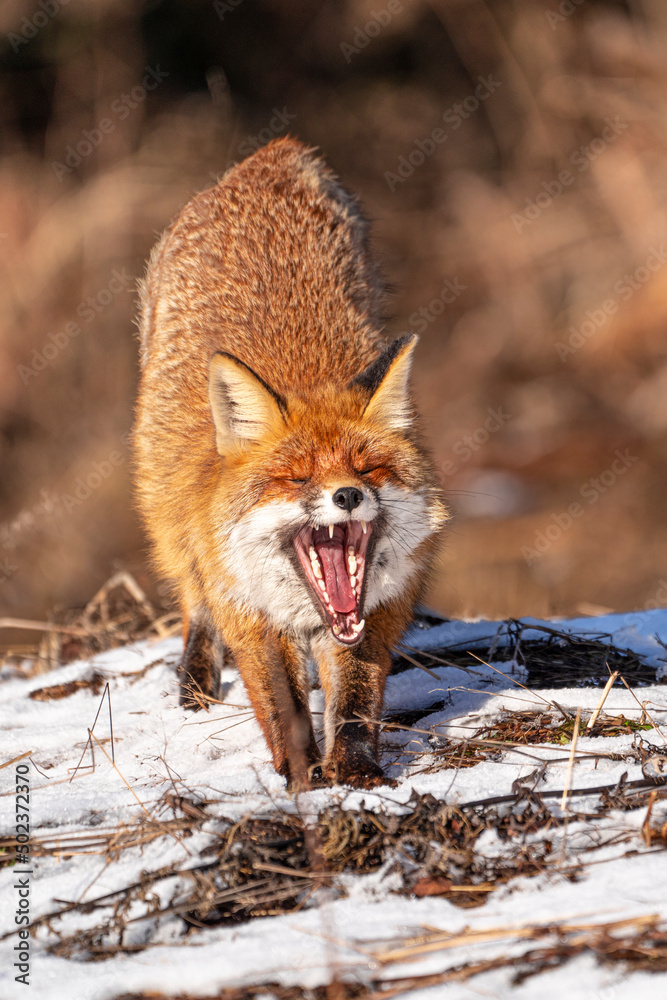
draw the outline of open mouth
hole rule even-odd
[[[364,521],[349,521],[342,524],[330,525],[315,529],[306,525],[294,539],[295,548],[307,579],[322,609],[333,634],[338,641],[346,645],[353,645],[363,637],[365,621],[360,618],[360,606],[371,526]]]

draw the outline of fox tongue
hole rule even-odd
[[[328,595],[332,606],[336,612],[346,614],[356,609],[356,599],[351,587],[345,563],[344,550],[342,544],[325,544],[316,546],[322,566]]]

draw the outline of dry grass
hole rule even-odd
[[[494,615],[570,612],[582,601],[618,608],[663,604],[667,539],[663,434],[666,425],[664,327],[667,310],[667,271],[661,267],[626,300],[612,286],[642,265],[665,231],[666,76],[664,54],[667,27],[661,3],[620,4],[589,0],[552,30],[546,16],[554,0],[455,3],[415,0],[348,62],[340,50],[370,14],[362,0],[328,6],[247,0],[222,24],[209,0],[166,8],[81,0],[64,8],[15,55],[5,43],[0,253],[6,280],[0,293],[3,326],[0,424],[4,444],[0,520],[3,605],[11,615],[39,617],[55,602],[76,603],[105,579],[119,558],[147,588],[142,536],[132,510],[128,432],[136,378],[132,288],[117,296],[42,370],[25,384],[18,371],[77,315],[80,305],[107,288],[114,267],[139,277],[151,244],[186,199],[243,154],[242,142],[268,126],[275,105],[289,109],[291,130],[320,148],[376,221],[374,236],[392,287],[390,335],[412,328],[420,309],[427,309],[415,373],[416,388],[445,484],[460,514],[436,582],[436,604],[444,610]],[[51,165],[141,79],[149,58],[158,61],[171,76],[60,183]],[[385,177],[443,122],[443,113],[472,95],[481,75],[502,84],[417,170],[391,190]],[[590,509],[579,490],[628,447],[638,460]],[[618,307],[573,356],[561,361],[555,348],[611,298]],[[521,552],[576,500],[585,512],[529,565]],[[567,168],[573,182],[518,233],[512,220]],[[78,483],[117,450],[123,461],[89,497],[71,506]],[[512,418],[464,459],[460,447],[500,407]],[[0,13],[3,38],[35,14],[30,0],[11,0]],[[571,163],[617,117],[626,127],[597,157]],[[466,290],[444,308],[439,296],[446,280],[459,280]],[[171,47],[181,36],[188,60]]]
[[[556,968],[578,956],[589,955],[605,966],[621,965],[625,973],[636,971],[660,973],[667,971],[667,930],[657,914],[606,923],[567,923],[563,922],[507,928],[492,928],[481,932],[467,931],[457,935],[427,929],[420,937],[398,942],[390,949],[366,950],[383,968],[383,975],[367,983],[349,982],[339,979],[315,988],[285,987],[275,983],[265,983],[255,986],[224,989],[207,998],[192,994],[124,993],[115,1000],[254,1000],[258,998],[276,1000],[389,1000],[411,991],[456,982],[466,982],[483,973],[506,969],[512,969],[511,983],[515,986],[546,970]],[[469,961],[452,967],[441,973],[391,978],[391,967],[457,946],[473,947],[478,944],[517,940],[540,942],[540,946],[516,955]]]
[[[545,743],[569,744],[572,740],[575,726],[575,719],[561,719],[553,713],[528,711],[507,713],[498,722],[479,730],[475,735],[475,739],[484,739],[508,745],[534,745]],[[653,725],[626,718],[623,714],[612,716],[601,713],[593,727],[579,734],[580,739],[591,737],[614,737],[635,732],[653,730]]]
[[[622,813],[646,809],[640,837],[646,850],[667,850],[667,825],[661,805],[667,801],[666,777],[659,768],[645,771],[654,777],[583,789],[567,788],[567,812],[560,806],[566,789],[539,790],[548,760],[530,774],[514,783],[510,793],[455,805],[416,792],[402,809],[342,808],[335,802],[306,822],[295,799],[291,809],[273,808],[235,822],[225,817],[219,802],[203,799],[187,789],[166,794],[149,808],[144,804],[133,822],[117,826],[74,829],[59,835],[36,830],[30,843],[34,857],[63,859],[93,853],[110,865],[159,838],[175,839],[185,848],[188,868],[182,862],[142,873],[134,883],[84,902],[62,903],[33,924],[48,929],[48,950],[65,959],[95,961],[151,948],[151,934],[136,938],[135,927],[176,919],[184,939],[197,927],[237,924],[262,917],[293,913],[316,904],[321,887],[343,896],[348,875],[391,877],[392,892],[420,897],[439,896],[464,909],[482,906],[493,894],[517,878],[545,875],[581,880],[600,847],[615,845],[617,857],[637,853],[637,823],[622,821]],[[481,973],[511,967],[515,983],[583,954],[633,970],[667,971],[667,931],[654,916],[640,920],[603,924],[554,924],[466,931],[456,936],[428,928],[418,937],[360,949],[382,969],[382,975],[367,983],[336,981],[312,990],[265,985],[220,991],[220,1000],[247,1000],[268,992],[280,1000],[378,1000],[422,987],[470,979]],[[577,720],[564,709],[546,702],[542,710],[506,712],[465,739],[444,738],[429,730],[429,747],[415,755],[415,767],[432,772],[470,767],[536,746],[571,743]],[[157,616],[134,580],[125,575],[112,579],[71,623],[76,646],[58,645],[59,655],[66,656],[75,648],[87,654],[135,638],[161,635],[171,627]],[[546,629],[544,641],[522,641],[522,624],[516,621],[512,643],[493,652],[494,659],[522,659],[527,668],[539,663],[542,682],[549,688],[571,650],[579,676],[602,684],[601,661],[623,664],[648,672],[640,657],[598,642]],[[613,685],[607,683],[594,714],[583,713],[576,756],[631,760],[645,767],[656,761],[656,748],[643,737],[654,725],[638,703],[638,720],[604,711],[604,698]],[[502,940],[521,940],[537,944],[518,958],[471,959],[436,976],[390,978],[392,967],[437,951]],[[473,672],[480,669],[479,657],[451,649],[419,653],[407,650],[411,667],[416,657],[431,669],[452,662]],[[31,694],[40,700],[68,697],[83,686],[99,692],[105,678],[94,670],[79,681],[39,689]],[[589,846],[578,847],[576,862],[567,860],[565,823],[586,823]],[[586,749],[588,739],[632,734],[632,746],[620,752]],[[480,836],[490,831],[499,839],[499,851],[477,850]],[[196,855],[188,849],[192,836],[200,837],[205,825],[210,845]],[[92,727],[89,738],[113,765],[113,743],[96,739]],[[16,840],[0,838],[0,856],[11,857]],[[389,729],[409,727],[411,722],[394,715]],[[78,912],[86,915],[86,928],[72,928]],[[194,1000],[198,997],[166,997],[162,1000]],[[54,630],[59,644],[66,632]],[[610,827],[611,812],[621,813]],[[397,652],[397,669],[405,669]]]
[[[434,648],[427,651],[410,650],[406,656],[408,648],[400,645],[395,652],[393,672],[397,673],[420,665],[430,668],[438,665],[455,666],[466,670],[473,675],[492,646],[494,662],[514,662],[526,672],[525,684],[532,689],[586,687],[605,687],[612,672],[622,675],[633,688],[658,683],[656,668],[648,665],[640,655],[629,649],[621,649],[610,643],[610,633],[600,633],[599,637],[585,636],[551,627],[525,623],[518,619],[509,618],[507,622],[507,638],[500,643],[492,632],[484,640],[484,644],[471,646],[468,639],[441,649]],[[524,639],[525,631],[537,631],[545,634],[543,639]],[[614,681],[616,687],[623,686],[619,678]]]
[[[165,796],[150,814],[145,811],[134,823],[113,829],[71,831],[64,835],[36,834],[32,843],[35,856],[69,857],[95,852],[112,864],[130,850],[163,836],[176,837],[187,849],[188,839],[206,824],[214,839],[195,864],[185,870],[177,864],[142,874],[138,881],[107,895],[60,907],[34,923],[49,926],[51,951],[63,957],[96,960],[121,952],[148,948],[124,940],[132,924],[175,916],[183,922],[183,928],[233,924],[261,917],[295,912],[310,904],[317,889],[325,884],[345,893],[337,877],[343,874],[367,875],[381,871],[401,876],[399,892],[420,896],[439,895],[462,908],[482,905],[491,893],[519,876],[534,876],[553,869],[574,879],[585,871],[586,856],[605,843],[604,825],[594,832],[611,810],[635,810],[667,799],[667,791],[646,780],[571,792],[571,798],[585,793],[587,807],[580,814],[571,803],[568,818],[586,820],[591,830],[590,847],[579,851],[576,865],[566,867],[553,851],[552,839],[565,820],[562,811],[549,805],[562,797],[562,790],[540,793],[529,778],[515,784],[512,794],[453,806],[427,795],[414,795],[403,812],[327,807],[314,822],[305,822],[299,814],[278,809],[232,822],[218,815],[212,804],[192,796]],[[73,934],[60,929],[60,919],[77,911],[98,915],[98,921]],[[504,849],[492,858],[477,852],[476,844],[481,832],[494,830]],[[643,840],[654,849],[667,847],[666,824],[651,826],[649,813]],[[608,841],[617,845],[627,842],[632,852],[635,829],[619,832],[618,825]],[[14,839],[0,840],[0,851],[12,850]],[[172,885],[165,905],[162,886]]]
[[[83,609],[54,611],[52,622],[37,622],[16,618],[0,618],[0,630],[20,630],[24,633],[35,633],[36,639],[31,643],[22,642],[19,648],[12,644],[5,648],[1,663],[30,664],[33,672],[44,673],[67,662],[88,658],[102,651],[145,639],[161,639],[181,631],[181,620],[177,614],[164,614],[156,612],[134,577],[125,570],[113,575]],[[82,688],[88,688],[98,694],[105,678],[93,670],[89,677],[63,685],[49,686],[32,692],[31,697],[38,700],[53,700],[65,697]]]

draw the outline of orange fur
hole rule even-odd
[[[367,227],[353,200],[312,152],[291,138],[273,142],[228,172],[218,185],[192,198],[153,251],[142,293],[142,370],[134,431],[138,497],[160,572],[174,581],[185,617],[186,649],[181,675],[183,703],[194,703],[188,684],[214,695],[224,646],[234,656],[278,771],[294,781],[320,760],[308,712],[307,656],[316,657],[327,699],[325,771],[335,778],[366,787],[385,780],[377,763],[378,722],[391,647],[407,625],[432,558],[433,544],[446,515],[431,466],[420,443],[406,384],[412,343],[394,345],[385,356],[380,331],[382,292],[368,248]],[[337,641],[300,568],[287,527],[292,511],[303,508],[314,532],[327,523],[322,510],[334,510],[342,534],[343,559],[351,525],[361,539],[358,511],[371,510],[367,580],[351,618],[336,618],[349,642]],[[331,507],[340,488],[356,491],[358,512]],[[368,602],[371,584],[377,593],[358,643],[350,630]],[[388,565],[400,567],[402,586],[382,569],[381,551]],[[278,567],[276,579],[267,580],[267,566]]]

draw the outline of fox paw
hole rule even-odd
[[[274,767],[278,774],[286,779],[288,792],[296,793],[326,786],[330,783],[324,775],[321,760],[316,760],[307,764],[296,773],[294,773],[287,759],[281,759],[277,763],[274,759]]]
[[[383,786],[395,787],[397,782],[387,777],[381,767],[370,756],[357,752],[334,762],[327,770],[327,775],[333,783],[344,784],[355,788],[368,789]]]

